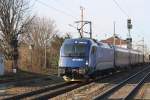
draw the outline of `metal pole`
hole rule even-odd
[[[30,65],[29,70],[32,71],[32,45],[29,46],[30,54]]]
[[[127,23],[128,33],[127,43],[127,47],[128,49],[132,49],[132,39],[130,33],[131,28],[132,29],[131,19],[127,19]]]
[[[81,13],[81,28],[82,26],[81,31],[81,39],[83,36],[83,26],[82,28],[83,24],[83,10],[84,10],[82,6],[80,7]]]
[[[113,35],[114,37],[113,44],[115,45],[116,44],[115,41],[115,20],[114,23],[114,31]]]
[[[45,40],[45,68],[47,67],[46,64],[47,66],[46,62],[47,63],[46,59],[47,61],[46,57],[47,59],[46,48],[46,43],[47,45],[46,41],[46,37]]]
[[[92,22],[88,22],[90,23],[90,37],[92,40]]]
[[[143,62],[145,62],[144,59],[144,36],[142,40],[143,40]]]
[[[122,44],[121,41],[122,41],[120,37],[120,48]]]
[[[32,69],[32,45],[30,48],[30,66]]]

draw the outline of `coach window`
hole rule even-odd
[[[91,50],[92,54],[94,54],[96,53],[96,47],[94,45],[92,48],[92,52]]]

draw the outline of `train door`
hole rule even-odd
[[[94,67],[95,70],[96,64],[96,55],[97,47],[95,46],[93,46],[91,50],[91,58],[90,56],[91,60],[91,67]]]
[[[103,47],[103,66],[101,66],[105,69],[113,68],[113,64],[114,62],[113,63],[114,56],[113,58],[114,55],[113,50],[109,45],[105,44]]]

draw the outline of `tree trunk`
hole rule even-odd
[[[13,52],[13,73],[17,73],[18,69],[18,58],[19,52],[18,51],[18,47],[14,47]]]

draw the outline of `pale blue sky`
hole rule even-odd
[[[80,17],[80,6],[83,6],[85,9],[84,16],[85,14],[85,20],[91,20],[93,24],[93,37],[99,40],[104,39],[107,33],[107,37],[111,36],[113,33],[113,21],[117,22],[116,23],[116,33],[120,36],[125,39],[127,35],[126,21],[128,17],[132,19],[133,27],[132,31],[131,32],[131,36],[133,37],[133,41],[138,41],[142,39],[142,37],[144,37],[147,45],[150,47],[150,41],[149,37],[150,37],[149,33],[150,27],[149,29],[150,21],[150,12],[149,14],[150,6],[150,0],[116,0],[118,3],[122,8],[128,15],[127,17],[117,6],[114,2],[113,0],[38,0],[32,0],[32,4],[35,1],[37,1],[36,2],[33,8],[33,13],[37,15],[42,17],[42,16],[50,18],[55,20],[58,28],[61,34],[66,32],[70,32],[74,37],[80,36],[79,35],[76,30],[68,25],[69,24],[73,24],[76,20],[75,18],[79,19]],[[59,9],[59,13],[56,9],[55,11],[54,8]],[[65,14],[61,13],[60,10],[64,12],[65,12]],[[41,2],[45,4],[46,5],[41,4]]]

